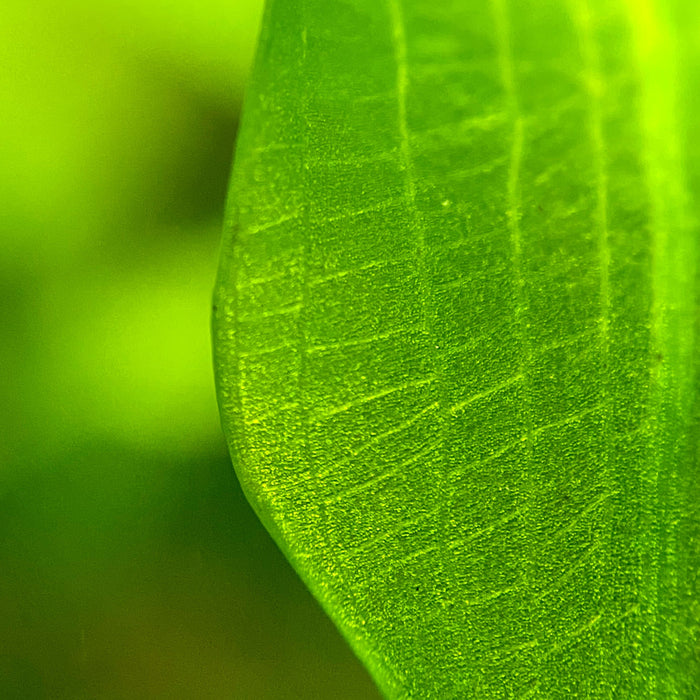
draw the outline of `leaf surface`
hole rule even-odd
[[[610,0],[347,0],[270,0],[238,144],[215,305],[215,358],[221,411],[235,465],[249,499],[276,540],[389,698],[548,697],[692,698],[700,693],[698,373],[698,128],[692,115],[698,101],[698,47],[692,31],[700,16],[690,3]]]

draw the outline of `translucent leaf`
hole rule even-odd
[[[313,0],[270,2],[237,150],[215,307],[215,352],[221,412],[238,473],[253,507],[389,698],[548,697],[693,698],[700,693],[698,378],[698,153],[692,97],[698,86],[697,12],[687,3],[562,0],[356,0],[335,4]]]

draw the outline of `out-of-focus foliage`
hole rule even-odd
[[[225,698],[370,697],[374,689],[348,650],[284,562],[242,499],[221,439],[211,376],[209,310],[222,212],[239,105],[257,31],[261,0],[185,2],[105,0],[99,3],[4,0],[0,17],[0,363],[0,625],[0,698]]]

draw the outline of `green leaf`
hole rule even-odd
[[[700,696],[700,477],[697,331],[700,327],[698,271],[699,93],[696,3],[658,0],[347,0],[274,0],[269,3],[237,150],[215,307],[215,355],[221,412],[239,478],[263,522],[389,698],[445,698],[694,698]]]

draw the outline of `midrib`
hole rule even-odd
[[[640,594],[643,611],[651,627],[645,646],[648,654],[658,652],[657,659],[646,659],[650,666],[648,680],[650,697],[676,697],[679,691],[669,669],[676,651],[669,628],[673,622],[662,611],[670,606],[677,615],[679,611],[676,540],[678,523],[672,510],[679,502],[677,484],[686,421],[693,396],[692,327],[694,292],[695,245],[690,226],[677,112],[679,71],[671,27],[665,22],[654,0],[625,0],[635,47],[642,108],[640,118],[645,148],[644,161],[651,210],[652,254],[652,305],[650,315],[652,346],[649,361],[651,385],[649,442],[641,508],[651,513],[651,527],[656,534],[648,547],[645,573]]]

